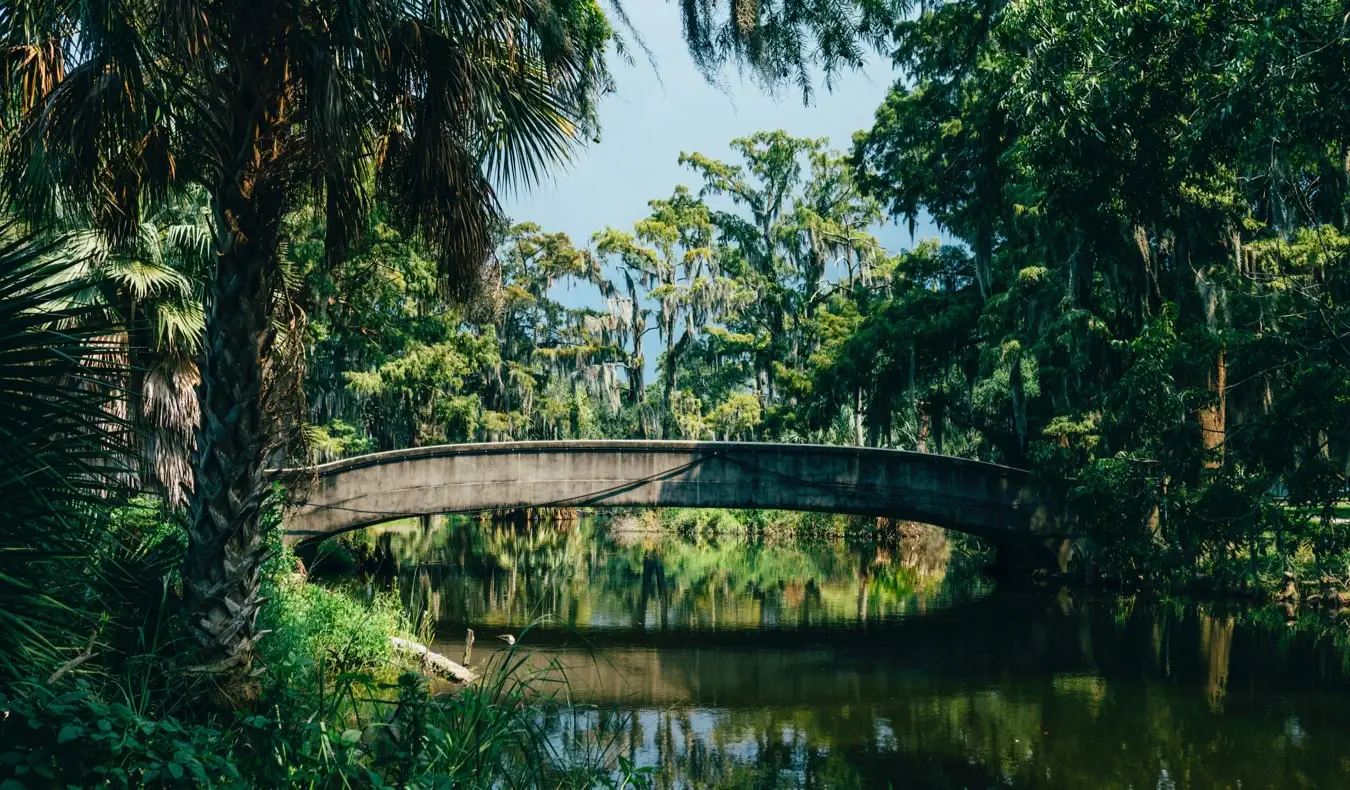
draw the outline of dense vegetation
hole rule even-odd
[[[1030,467],[1077,499],[1091,535],[1091,570],[1120,580],[1214,578],[1222,587],[1256,582],[1297,566],[1345,576],[1347,544],[1336,514],[1347,468],[1344,280],[1350,210],[1346,29],[1340,5],[1177,2],[1120,7],[1110,3],[944,3],[928,7],[897,25],[894,56],[902,77],[846,156],[822,141],[763,131],[732,142],[730,159],[688,152],[689,185],[650,202],[651,215],[630,228],[600,228],[587,243],[526,223],[498,229],[496,302],[457,312],[440,300],[415,256],[354,258],[315,291],[309,392],[322,455],[427,442],[605,436],[821,441],[912,448]],[[881,221],[936,221],[951,243],[922,242],[909,251],[884,250],[871,234]],[[656,332],[659,358],[649,365],[641,337]]]
[[[847,153],[779,131],[733,140],[730,158],[685,153],[691,183],[652,200],[647,219],[577,240],[501,216],[497,188],[531,183],[594,132],[596,103],[612,88],[606,56],[628,52],[623,10],[584,0],[460,2],[0,2],[5,71],[0,87],[0,423],[7,518],[0,522],[0,781],[83,781],[96,770],[110,785],[599,782],[532,735],[525,689],[505,678],[444,700],[390,670],[387,637],[410,626],[393,611],[306,586],[276,544],[265,466],[443,441],[615,436],[819,441],[913,448],[1027,466],[1074,498],[1089,532],[1086,573],[1127,582],[1214,580],[1222,587],[1269,585],[1280,570],[1346,576],[1350,547],[1338,509],[1350,456],[1345,258],[1350,252],[1350,36],[1342,3],[1172,0],[1124,5],[1097,0],[711,4],[681,0],[684,37],[707,74],[733,61],[772,85],[860,64],[869,45],[891,53],[900,79]],[[886,251],[871,234],[881,221],[931,218],[951,241]],[[632,779],[612,764],[601,779]]]

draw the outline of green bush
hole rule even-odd
[[[649,774],[617,758],[610,767],[613,739],[623,723],[611,717],[584,743],[569,737],[566,747],[550,737],[548,724],[572,713],[566,706],[551,706],[532,673],[523,672],[524,654],[514,654],[484,681],[453,695],[433,695],[421,677],[407,673],[392,684],[381,684],[358,674],[318,676],[315,687],[283,685],[270,694],[256,712],[240,711],[233,720],[197,722],[177,716],[145,716],[125,704],[105,702],[86,680],[64,693],[35,683],[23,684],[12,698],[0,693],[0,790],[42,787],[174,788],[341,787],[541,787],[646,786]]]
[[[99,786],[117,788],[163,787],[245,786],[228,748],[222,748],[221,732],[210,726],[186,724],[170,717],[154,719],[142,716],[125,704],[102,702],[86,681],[80,681],[74,690],[58,692],[36,684],[29,684],[13,699],[0,692],[0,709],[6,712],[0,724],[0,789],[11,790],[28,787],[80,787]]]
[[[391,651],[389,636],[410,637],[411,631],[397,595],[391,592],[376,592],[367,604],[346,591],[309,583],[296,570],[294,554],[288,549],[278,549],[263,585],[264,605],[259,616],[260,628],[269,632],[259,643],[260,658],[280,683],[312,683],[314,670],[322,663],[346,671],[368,672],[389,666]]]
[[[312,559],[308,560],[308,570],[311,574],[334,577],[348,577],[357,573],[361,567],[356,554],[339,540],[340,537],[322,541],[314,548]]]

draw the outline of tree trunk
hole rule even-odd
[[[255,622],[261,603],[259,595],[260,572],[265,553],[260,518],[265,483],[263,473],[269,431],[262,405],[263,359],[270,349],[273,331],[268,320],[268,278],[277,249],[275,232],[281,212],[273,219],[259,203],[257,191],[247,197],[230,188],[226,197],[213,200],[216,216],[217,260],[207,285],[205,338],[199,394],[201,417],[189,529],[189,543],[184,566],[184,600],[188,627],[198,644],[200,670],[214,675],[221,697],[232,701],[256,693],[256,682],[248,679],[254,645],[258,638]]]
[[[128,374],[126,394],[127,423],[135,427],[136,435],[134,445],[136,456],[134,460],[135,485],[138,490],[152,489],[167,497],[168,493],[155,474],[154,443],[154,434],[160,427],[151,423],[145,409],[146,374],[149,364],[147,351],[153,347],[152,338],[148,337],[143,327],[139,326],[135,300],[128,294],[123,294],[120,309],[126,327],[127,349],[126,361]]]
[[[854,409],[854,413],[855,443],[859,446],[866,446],[863,410],[863,391],[861,386],[855,386]]]
[[[982,301],[988,300],[990,293],[990,272],[994,243],[992,221],[987,215],[980,216],[978,227],[975,248],[975,272],[977,284]]]
[[[1222,467],[1226,430],[1226,391],[1227,387],[1226,374],[1226,352],[1221,349],[1218,353],[1216,363],[1207,378],[1207,387],[1214,397],[1213,401],[1200,409],[1197,416],[1202,435],[1202,447],[1205,454],[1204,468],[1211,472]]]
[[[1014,431],[1017,441],[1019,462],[1026,457],[1026,439],[1027,427],[1025,385],[1023,377],[1021,362],[1021,354],[1020,349],[1011,355],[1010,368],[1010,384],[1013,414]]]
[[[1223,712],[1227,682],[1229,678],[1232,641],[1235,622],[1233,617],[1220,617],[1203,613],[1199,616],[1201,628],[1201,653],[1207,664],[1206,673],[1206,687],[1209,706],[1215,712]]]
[[[1342,190],[1340,212],[1340,227],[1342,231],[1350,230],[1350,145],[1344,145],[1342,153]]]
[[[915,346],[911,343],[909,350],[909,397],[912,408],[915,434],[915,448],[917,452],[924,453],[929,452],[929,440],[931,433],[930,409],[925,407],[917,388],[917,359]]]
[[[1201,447],[1204,457],[1202,461],[1203,477],[1212,476],[1213,472],[1223,466],[1223,454],[1226,437],[1227,396],[1226,346],[1220,337],[1219,348],[1210,368],[1205,375],[1206,388],[1213,396],[1210,402],[1199,409],[1196,416],[1201,432]],[[1214,282],[1207,271],[1198,267],[1195,271],[1195,284],[1205,315],[1205,327],[1211,336],[1220,336],[1222,325],[1226,322],[1225,307],[1225,297],[1221,285]],[[1235,265],[1241,265],[1240,253],[1236,246],[1236,233],[1228,241],[1232,247]]]

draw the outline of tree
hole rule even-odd
[[[794,82],[807,102],[813,93],[816,67],[823,71],[827,88],[840,70],[861,67],[869,49],[880,51],[886,46],[895,24],[913,5],[912,0],[856,0],[840,3],[801,3],[790,0],[766,0],[751,3],[740,0],[722,5],[701,0],[679,0],[683,33],[697,67],[710,79],[714,79],[721,68],[733,63],[750,67],[751,73],[772,88],[786,80]]]
[[[172,5],[133,0],[113,4],[70,2],[11,5],[0,23],[7,52],[31,54],[9,73],[4,95],[20,129],[12,142],[6,177],[11,200],[35,221],[49,219],[56,204],[79,206],[116,245],[133,236],[147,205],[186,183],[201,184],[210,198],[216,263],[208,274],[198,444],[183,592],[188,624],[200,647],[201,667],[223,678],[222,689],[248,689],[262,550],[259,522],[265,462],[279,432],[276,415],[264,406],[269,372],[275,372],[277,301],[284,299],[278,262],[285,216],[313,195],[324,205],[328,257],[339,259],[362,226],[374,185],[401,226],[417,229],[437,255],[447,289],[463,294],[473,290],[492,245],[491,227],[498,213],[493,181],[528,182],[542,166],[560,158],[592,120],[593,100],[609,83],[602,56],[612,33],[600,10],[588,0],[433,4],[308,2],[292,0],[262,5],[214,0]]]
[[[658,305],[657,328],[666,349],[661,359],[666,415],[673,416],[682,358],[702,329],[734,296],[734,284],[720,273],[712,247],[712,227],[707,206],[681,185],[669,199],[651,201],[652,215],[635,223],[633,234],[612,229],[596,234],[594,242],[600,255],[613,257],[631,282],[638,282]]]
[[[620,397],[619,367],[632,371],[635,366],[626,347],[631,339],[640,353],[632,334],[629,308],[615,304],[616,291],[589,250],[576,248],[564,233],[544,233],[536,224],[524,223],[511,227],[498,251],[499,273],[502,282],[495,320],[507,376],[499,369],[494,375],[493,399],[499,411],[523,407],[532,435],[541,438],[560,438],[561,422],[570,423],[576,399],[599,401],[609,411],[617,411]],[[612,309],[568,308],[550,296],[550,290],[560,285],[594,288]],[[557,411],[560,418],[537,420],[532,412],[535,392],[543,390],[546,405]]]
[[[1307,390],[1308,375],[1318,375],[1325,392],[1339,391],[1345,324],[1337,306],[1350,176],[1345,130],[1347,64],[1344,4],[1177,0],[1127,6],[1094,0],[1017,3],[964,0],[927,6],[897,27],[896,61],[906,72],[877,113],[875,125],[854,139],[860,185],[898,217],[929,216],[968,247],[972,259],[923,286],[925,261],[907,255],[889,304],[863,324],[822,381],[846,380],[863,359],[879,359],[877,394],[907,380],[933,436],[965,437],[964,450],[992,460],[1037,465],[1048,479],[1073,481],[1112,570],[1128,574],[1208,567],[1228,573],[1239,552],[1256,568],[1301,540],[1327,560],[1345,549],[1328,531],[1306,531],[1267,495],[1277,485],[1324,514],[1343,484],[1348,451],[1335,439],[1344,415],[1330,401]],[[883,417],[905,399],[873,397]],[[1316,418],[1296,403],[1319,402]]]
[[[842,260],[859,280],[866,280],[880,255],[880,246],[866,231],[880,217],[877,203],[859,193],[843,158],[828,149],[824,139],[795,138],[780,130],[753,134],[730,143],[744,162],[727,163],[699,153],[682,154],[680,160],[702,176],[701,196],[728,197],[739,211],[712,211],[710,218],[717,231],[719,265],[741,293],[735,315],[727,317],[727,325],[740,334],[756,338],[749,350],[739,343],[737,350],[748,356],[755,389],[765,407],[782,399],[789,409],[803,380],[799,374],[817,344],[814,312],[834,289],[826,282],[832,265]]]
[[[211,241],[204,201],[194,197],[165,206],[144,220],[133,239],[110,249],[99,236],[87,230],[79,235],[89,252],[83,268],[100,301],[108,306],[110,323],[119,329],[126,375],[123,416],[134,428],[135,463],[129,471],[135,477],[133,488],[156,490],[173,508],[183,507],[191,491],[196,431],[200,420],[196,392],[199,375],[197,363],[204,327],[200,289],[195,284],[210,265]]]
[[[750,393],[734,393],[710,413],[707,418],[718,438],[727,441],[745,441],[753,438],[753,434],[760,424],[762,410],[759,401]]]
[[[277,341],[272,308],[280,293],[277,262],[285,215],[305,196],[316,195],[326,211],[328,257],[338,259],[364,224],[371,172],[400,225],[418,228],[437,254],[451,291],[468,293],[490,248],[490,225],[497,212],[493,178],[525,182],[556,159],[591,125],[594,98],[609,86],[603,56],[614,34],[594,0],[503,0],[491,3],[407,4],[384,1],[289,0],[264,6],[221,0],[166,4],[129,0],[110,4],[62,0],[46,4],[14,4],[0,17],[0,39],[13,63],[0,90],[15,135],[6,166],[9,197],[33,218],[50,217],[58,200],[81,207],[117,243],[131,237],[145,207],[185,182],[201,184],[211,199],[216,261],[208,278],[205,347],[186,603],[206,669],[237,675],[247,669],[254,630],[261,472],[276,421],[261,404]],[[823,66],[828,81],[839,68],[859,66],[868,43],[879,48],[904,3],[870,0],[844,4],[732,3],[721,20],[708,3],[681,0],[685,36],[698,65],[709,75],[730,59],[743,63],[771,85],[791,77],[809,97],[813,65]]]

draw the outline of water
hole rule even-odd
[[[522,529],[457,521],[432,530],[387,528],[382,539],[399,561],[402,590],[412,599],[431,602],[441,651],[458,659],[466,626],[478,633],[472,662],[480,666],[503,647],[496,634],[517,634],[543,615],[551,618],[522,635],[524,646],[565,666],[572,699],[625,714],[612,748],[654,768],[657,786],[977,788],[1350,788],[1350,653],[1346,624],[1329,615],[1304,613],[1297,626],[1286,625],[1280,611],[1001,593],[948,555],[940,536],[902,543],[729,539],[711,540],[619,528],[607,522],[585,520]]]

